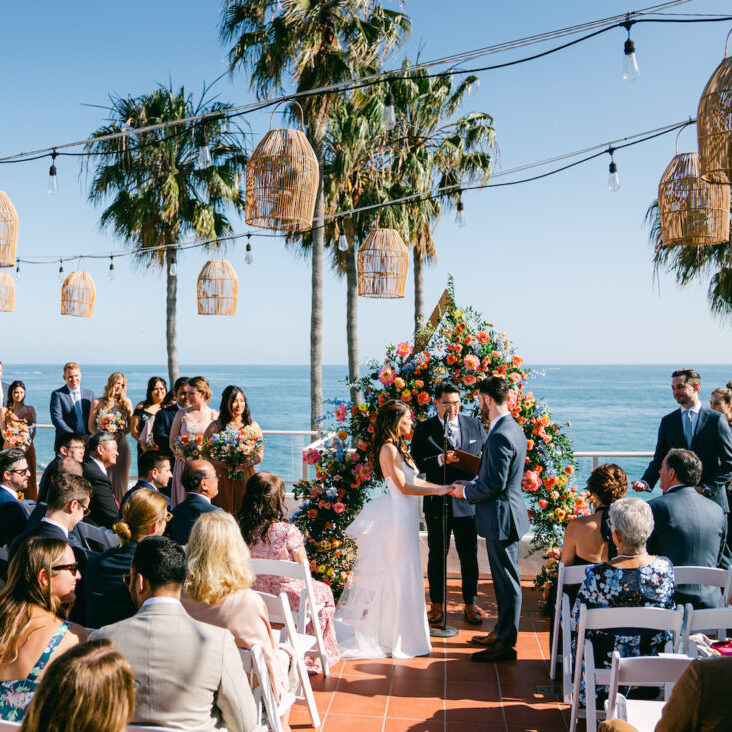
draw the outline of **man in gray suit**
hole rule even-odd
[[[143,539],[136,548],[129,575],[125,575],[131,597],[138,611],[133,617],[102,628],[92,634],[92,638],[109,638],[128,660],[139,684],[132,724],[153,725],[206,732],[224,727],[231,731],[252,731],[257,727],[255,705],[232,634],[227,630],[194,620],[185,611],[180,602],[181,589],[186,576],[186,561],[183,549],[171,539],[156,536]]]
[[[723,550],[726,527],[726,518],[721,506],[697,493],[696,487],[701,483],[702,471],[702,462],[692,451],[676,448],[669,451],[663,459],[660,470],[660,484],[663,495],[648,502],[653,514],[654,529],[647,543],[648,553],[667,556],[675,566],[694,566],[717,567]],[[673,598],[679,606],[690,602],[696,608],[716,608],[721,595],[718,588],[700,585],[679,585]]]
[[[491,421],[488,438],[483,449],[479,473],[476,479],[468,483],[461,481],[453,483],[452,494],[476,505],[476,522],[478,534],[485,537],[488,556],[498,607],[498,616],[494,631],[487,636],[475,636],[474,641],[486,649],[472,655],[473,662],[492,662],[516,659],[515,645],[517,638],[522,599],[518,561],[521,537],[529,530],[528,513],[522,493],[522,485],[527,447],[525,435],[508,410],[509,383],[505,378],[491,377],[480,382],[478,394],[482,413]]]

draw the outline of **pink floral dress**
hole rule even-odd
[[[302,534],[296,526],[288,522],[277,522],[270,527],[268,535],[269,544],[261,540],[249,547],[252,557],[294,561],[298,552],[304,551],[304,542]],[[330,587],[319,581],[313,580],[315,599],[317,604],[324,604],[319,616],[329,667],[333,666],[340,658],[334,625],[335,602]],[[254,590],[277,595],[281,592],[285,592],[289,600],[292,611],[297,612],[299,605],[300,593],[304,588],[303,581],[269,575],[259,575],[252,586]],[[309,672],[320,673],[322,669],[319,658],[307,655],[306,664]]]

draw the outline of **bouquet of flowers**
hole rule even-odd
[[[241,429],[228,428],[211,436],[209,444],[211,458],[227,465],[229,480],[241,480],[247,467],[251,465],[253,457],[263,446],[263,439],[261,433],[249,425]]]
[[[101,410],[97,413],[96,423],[99,431],[104,431],[112,433],[123,432],[127,427],[127,421],[125,417],[116,412],[108,412]]]
[[[174,453],[177,459],[188,462],[208,456],[208,447],[202,434],[197,435],[181,435],[174,441]]]
[[[30,426],[26,420],[22,419],[6,425],[2,432],[3,438],[10,447],[24,449],[30,445],[32,436]]]

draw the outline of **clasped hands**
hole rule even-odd
[[[465,486],[469,481],[462,480],[458,480],[453,482],[450,486],[446,486],[449,490],[447,491],[449,495],[451,495],[457,498],[465,498]]]

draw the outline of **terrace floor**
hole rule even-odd
[[[539,593],[532,589],[531,582],[525,580],[517,661],[497,664],[481,664],[470,662],[470,654],[478,649],[468,643],[473,634],[491,631],[496,614],[496,606],[492,583],[481,580],[479,590],[480,607],[488,613],[482,627],[469,626],[463,619],[459,579],[450,579],[448,583],[448,623],[460,629],[456,637],[444,639],[432,638],[432,655],[406,660],[342,661],[333,668],[329,678],[311,677],[324,732],[403,732],[479,730],[483,732],[554,731],[568,729],[569,708],[556,693],[555,683],[549,679],[549,623],[539,610]],[[312,730],[304,702],[298,702],[291,712],[290,723],[293,730]]]

